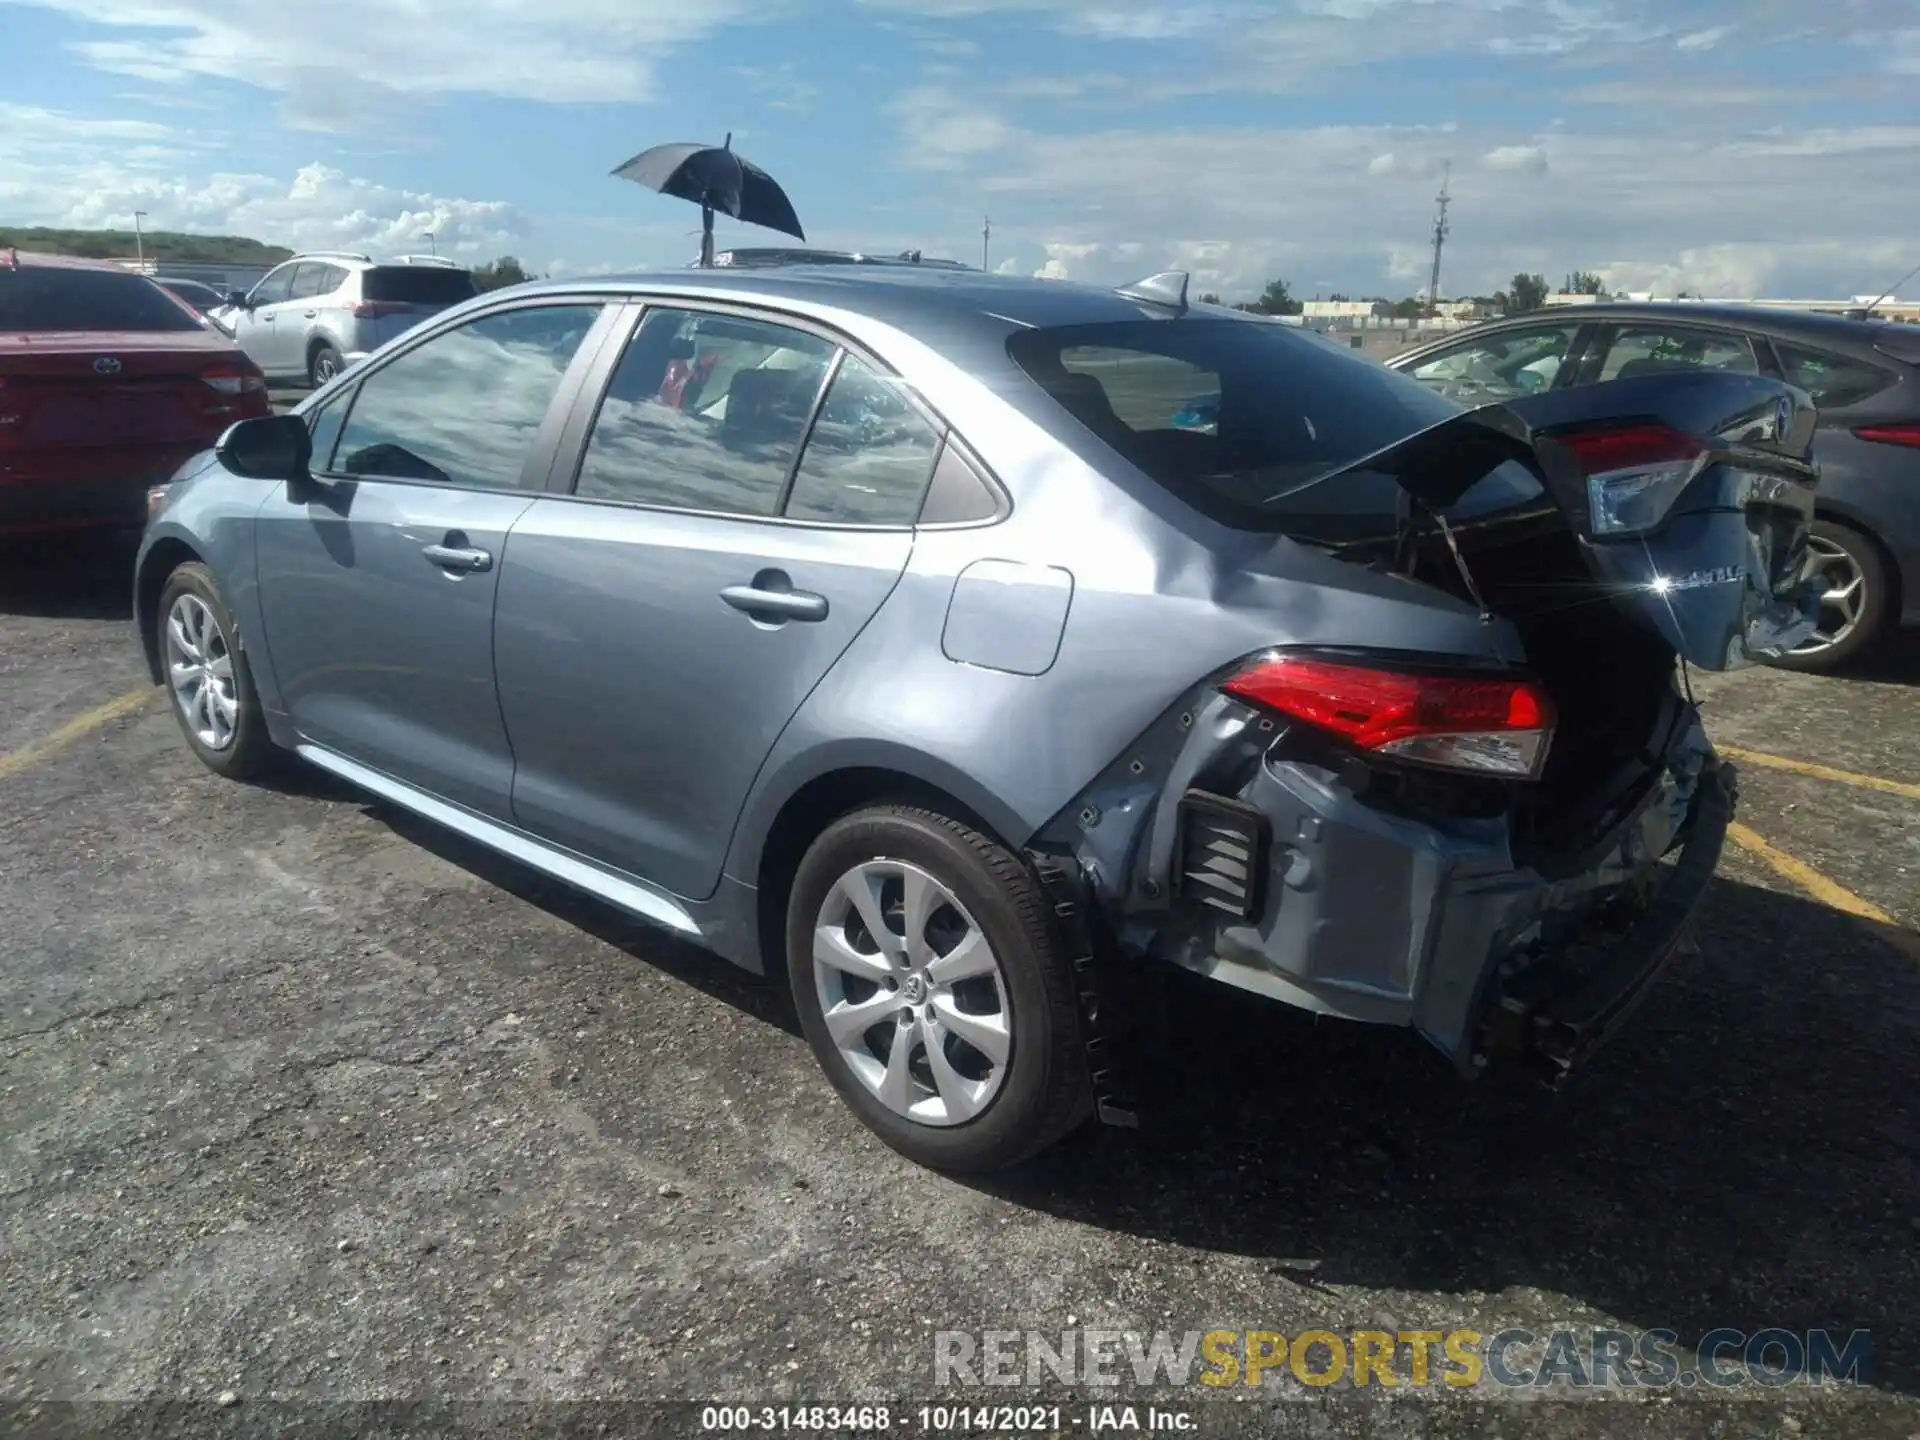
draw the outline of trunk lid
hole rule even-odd
[[[207,443],[238,418],[265,411],[257,370],[216,332],[196,330],[159,332],[56,331],[0,333],[0,450],[41,451]]]
[[[1560,578],[1561,595],[1536,599],[1575,607],[1603,597],[1691,663],[1708,670],[1728,670],[1795,647],[1810,633],[1817,615],[1817,586],[1808,572],[1807,537],[1818,473],[1810,458],[1817,412],[1805,393],[1761,377],[1701,372],[1642,377],[1556,391],[1461,412],[1284,496],[1287,532],[1348,554],[1403,553],[1425,527],[1437,533],[1473,589],[1471,557],[1481,532],[1531,525],[1571,531],[1583,573]],[[1402,496],[1398,503],[1356,504],[1355,488],[1391,486]]]

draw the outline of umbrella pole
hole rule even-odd
[[[702,210],[703,227],[700,256],[700,265],[704,268],[712,268],[714,260],[714,238],[713,233],[714,211],[711,206],[703,205]]]

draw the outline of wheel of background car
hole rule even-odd
[[[261,707],[237,628],[208,569],[197,561],[180,565],[169,577],[159,598],[157,616],[163,671],[173,712],[191,749],[208,768],[228,779],[246,779],[269,770],[279,755],[267,733]]]
[[[316,388],[330,382],[345,366],[340,352],[331,345],[323,344],[314,349],[309,364],[309,379]]]
[[[1830,520],[1816,520],[1811,527],[1809,545],[1822,580],[1821,614],[1815,634],[1805,645],[1773,662],[1779,668],[1815,672],[1837,668],[1871,649],[1881,636],[1889,600],[1887,566],[1877,544],[1862,532]]]
[[[956,1173],[1003,1169],[1054,1143],[1090,1113],[1074,988],[1036,882],[1024,864],[996,841],[949,817],[917,808],[887,805],[855,812],[831,825],[805,854],[790,890],[787,923],[788,969],[799,1019],[817,1059],[848,1106],[888,1145],[919,1164]]]

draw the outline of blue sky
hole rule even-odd
[[[686,262],[695,250],[696,211],[607,176],[612,167],[651,142],[735,135],[736,147],[784,181],[814,242],[880,250],[914,246],[979,263],[983,215],[993,218],[991,264],[1022,272],[1110,282],[1177,265],[1233,299],[1280,275],[1299,293],[1408,294],[1425,285],[1433,198],[1448,162],[1455,201],[1442,292],[1452,295],[1502,288],[1515,270],[1598,270],[1616,289],[1827,296],[1880,290],[1920,260],[1920,0],[1133,0],[409,0],[341,0],[256,7],[227,0],[0,0],[0,223],[131,224],[233,232],[298,247],[439,248],[475,261],[511,251],[536,268],[574,272]],[[772,238],[723,222],[722,243]]]

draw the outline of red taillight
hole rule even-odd
[[[1920,448],[1920,423],[1897,423],[1891,424],[1864,426],[1855,429],[1853,433],[1860,439],[1873,442]]]
[[[1708,461],[1709,449],[1696,438],[1658,422],[1632,422],[1580,428],[1557,432],[1551,438],[1568,453],[1586,476],[1591,528],[1595,537],[1624,536],[1653,530],[1663,521],[1672,504]]]
[[[1418,675],[1295,657],[1280,657],[1255,664],[1228,680],[1222,688],[1238,698],[1336,734],[1364,750],[1419,763],[1460,770],[1517,777],[1537,776],[1550,740],[1554,721],[1552,702],[1540,688],[1527,680]]]
[[[351,314],[356,318],[368,319],[384,317],[401,313],[409,308],[406,304],[399,302],[382,302],[360,301],[351,306]]]
[[[1660,465],[1693,461],[1704,453],[1704,447],[1692,437],[1662,424],[1650,423],[1560,432],[1552,438],[1573,454],[1586,475],[1593,476]]]
[[[261,372],[253,365],[230,361],[222,361],[203,368],[198,375],[200,381],[219,394],[229,396],[238,396],[253,392],[266,392],[266,382]]]

